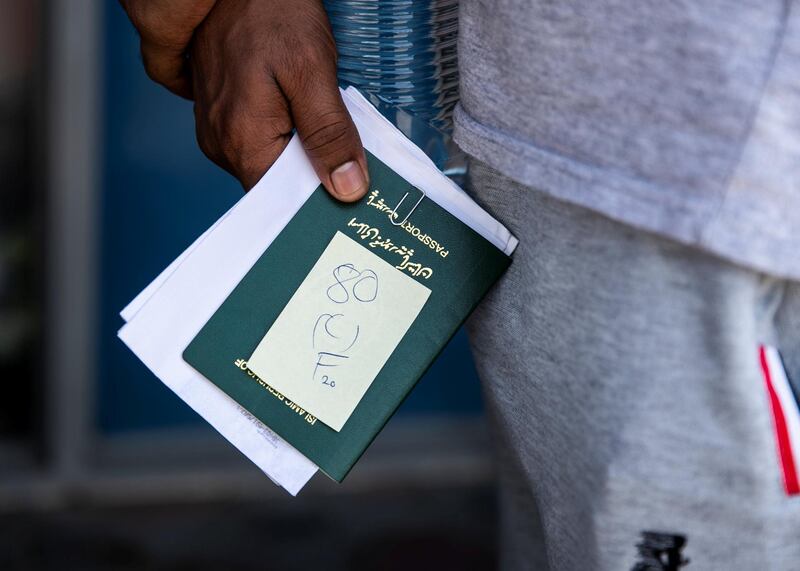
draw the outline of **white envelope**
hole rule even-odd
[[[187,346],[275,238],[320,184],[298,140],[295,136],[279,158],[258,183],[174,261],[120,313],[127,322],[119,331],[119,336],[152,372],[272,479],[295,496],[317,470],[314,464],[241,407],[225,393],[183,361],[182,354]],[[512,253],[518,242],[504,227],[476,204],[456,185],[439,171],[427,157],[353,88],[347,88],[342,95],[357,127],[365,148],[436,202],[507,254]]]

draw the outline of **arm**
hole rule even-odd
[[[368,186],[366,160],[357,131],[342,101],[336,76],[336,50],[328,19],[320,0],[178,0],[123,0],[123,5],[140,33],[143,59],[148,75],[174,92],[193,99],[198,143],[210,159],[238,178],[246,189],[251,188],[285,148],[295,127],[320,179],[328,191],[339,200],[354,201],[366,194]]]

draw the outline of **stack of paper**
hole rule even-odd
[[[315,465],[183,360],[183,352],[224,301],[320,184],[296,136],[259,183],[173,262],[120,313],[126,323],[119,332],[120,337],[151,371],[271,478],[294,496],[318,469]],[[425,155],[380,114],[352,87],[342,93],[366,149],[432,200],[506,254],[511,254],[518,242],[507,229],[479,207],[456,185],[441,173]]]

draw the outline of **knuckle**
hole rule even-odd
[[[198,145],[204,156],[212,162],[224,168],[224,161],[216,146],[209,137],[198,135],[197,138]]]
[[[309,79],[313,80],[315,70],[324,69],[335,65],[336,60],[335,51],[326,49],[324,45],[317,42],[302,41],[298,38],[287,44],[286,59],[286,63],[290,71],[298,80]]]
[[[229,137],[231,134],[225,127],[228,122],[226,119],[227,114],[218,102],[214,101],[205,112],[204,119],[211,130],[223,138]]]
[[[207,158],[218,164],[222,163],[218,142],[213,130],[209,125],[207,120],[200,111],[198,105],[195,105],[195,133],[199,148]]]
[[[147,7],[145,3],[139,1],[127,0],[123,0],[122,4],[133,26],[141,33],[141,30],[145,27],[144,22],[146,18]]]
[[[141,56],[144,69],[146,74],[150,79],[171,89],[172,89],[184,73],[185,70],[182,59],[175,57],[172,53],[165,52],[161,49],[143,41],[141,47]]]
[[[201,92],[199,99],[201,103],[195,105],[195,119],[198,124],[203,124],[209,132],[214,134],[215,138],[221,140],[225,139],[231,135],[228,125],[233,121],[230,107],[227,103],[226,98],[215,95],[210,95],[206,92]]]
[[[350,123],[338,112],[334,112],[326,116],[320,117],[311,123],[318,125],[303,136],[303,144],[307,152],[317,155],[326,155],[339,151],[346,150],[349,144],[350,138]]]
[[[139,32],[143,38],[151,39],[158,36],[163,26],[162,22],[164,14],[160,14],[158,9],[150,2],[135,1],[137,2],[128,2],[126,7],[130,19],[133,25]]]
[[[310,66],[311,69],[315,69],[330,62],[330,57],[317,43],[300,43],[299,48],[295,50],[294,55],[296,60],[301,64],[306,66]]]
[[[252,181],[253,184],[264,174],[270,165],[259,155],[242,156],[236,165],[237,177],[243,181]]]
[[[218,155],[216,148],[211,139],[202,127],[198,124],[196,128],[196,138],[200,149],[206,157],[217,163]]]
[[[142,62],[145,72],[148,78],[158,83],[161,83],[163,79],[160,66],[157,58],[155,58],[149,50],[145,49],[144,44],[141,51]]]
[[[248,137],[245,124],[235,118],[227,123],[224,130],[217,131],[221,155],[237,177],[241,179],[252,176],[253,173],[259,169],[259,159],[255,141]]]
[[[264,174],[280,153],[280,149],[272,141],[262,145],[249,144],[244,146],[240,142],[229,141],[222,146],[226,164],[230,166],[229,171],[235,176],[247,187],[254,185]]]
[[[203,2],[194,6],[190,5],[182,6],[180,10],[170,9],[169,3],[145,1],[130,1],[123,4],[133,26],[138,32],[143,42],[157,46],[165,51],[180,53],[184,52],[191,38],[195,27],[205,15]]]

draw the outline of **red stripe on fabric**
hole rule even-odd
[[[772,412],[777,443],[782,466],[785,491],[788,495],[794,495],[800,493],[800,484],[795,466],[791,443],[786,422],[780,401],[774,388],[764,346],[761,346],[759,352],[761,365],[770,401]]]

